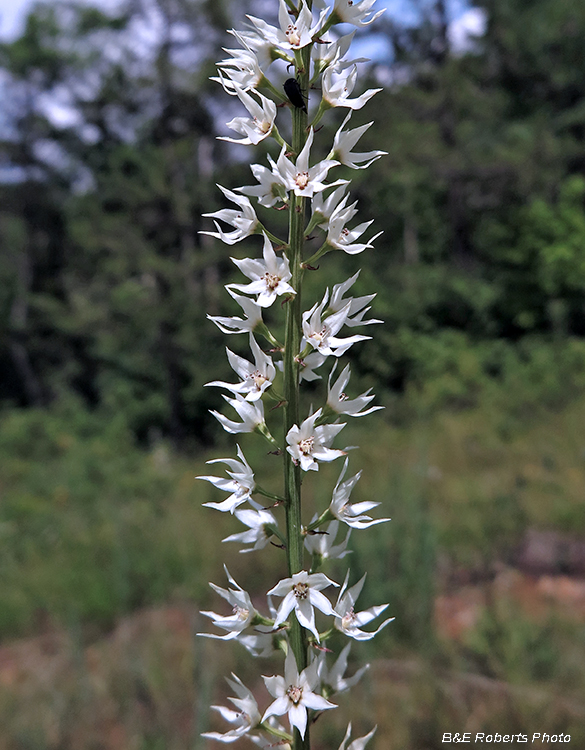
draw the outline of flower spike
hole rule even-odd
[[[386,153],[380,150],[357,151],[359,142],[373,123],[350,127],[352,112],[363,107],[380,88],[357,94],[358,65],[364,58],[352,59],[349,50],[356,30],[373,24],[383,13],[369,0],[278,0],[276,23],[250,15],[243,30],[230,30],[235,49],[227,49],[214,77],[237,108],[220,140],[249,147],[260,146],[267,159],[250,165],[254,183],[231,189],[218,186],[232,206],[203,215],[215,223],[201,232],[231,246],[254,235],[263,235],[261,257],[235,253],[231,260],[245,278],[230,280],[224,287],[241,311],[232,316],[207,315],[223,334],[246,334],[250,353],[226,347],[227,359],[236,377],[205,383],[219,388],[237,416],[232,418],[212,409],[211,413],[229,435],[239,435],[249,458],[254,455],[251,443],[259,434],[271,443],[264,454],[256,451],[258,476],[273,475],[274,462],[284,462],[282,486],[260,485],[239,444],[234,457],[212,459],[208,464],[221,464],[222,472],[198,477],[224,494],[204,506],[225,513],[224,521],[244,529],[230,529],[222,541],[238,543],[240,553],[258,552],[271,557],[271,564],[260,563],[263,577],[280,566],[265,595],[269,616],[260,615],[261,605],[225,568],[228,587],[210,586],[228,605],[226,612],[202,611],[217,632],[198,635],[222,641],[238,641],[253,657],[281,656],[282,672],[263,677],[270,699],[261,701],[234,675],[227,681],[233,693],[228,706],[211,706],[229,726],[202,736],[229,745],[245,737],[261,749],[309,750],[309,726],[325,711],[336,707],[330,697],[354,687],[370,665],[362,666],[346,677],[351,641],[370,640],[392,621],[388,618],[374,630],[364,629],[387,609],[387,603],[356,612],[365,577],[349,587],[349,570],[341,588],[320,569],[350,554],[350,536],[390,519],[369,516],[380,503],[368,500],[351,503],[351,494],[362,472],[347,478],[349,448],[333,448],[334,440],[345,427],[342,416],[363,417],[379,410],[370,388],[351,399],[346,393],[351,373],[349,363],[337,364],[352,346],[372,337],[343,329],[382,322],[369,315],[375,295],[349,296],[360,270],[344,281],[322,277],[331,270],[320,259],[334,250],[353,256],[372,248],[380,234],[369,231],[373,221],[357,219],[357,200],[350,195],[349,180],[332,172],[336,168],[367,169]],[[343,456],[345,462],[331,495],[306,526],[302,504],[302,487],[321,466]],[[329,131],[315,126],[333,108],[344,108],[346,115],[329,143],[318,142]],[[376,730],[352,740],[350,722],[338,750],[364,750]],[[310,275],[321,291],[304,306],[303,281]],[[309,91],[322,92],[316,113],[310,105]],[[355,31],[340,36],[336,24],[351,24]],[[330,586],[339,588],[335,606],[326,594]],[[315,238],[319,243],[312,251],[305,246]],[[325,371],[324,364],[332,356],[334,364]],[[281,225],[287,210],[288,232]],[[311,398],[302,396],[307,382]],[[268,152],[275,141],[278,152]]]

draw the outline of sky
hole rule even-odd
[[[24,19],[28,10],[32,7],[36,0],[0,0],[0,38],[5,40],[15,38],[22,31]],[[482,19],[479,11],[469,7],[470,3],[465,0],[451,0],[450,7],[452,19],[451,33],[453,42],[458,46],[457,42],[466,35],[467,30],[476,33],[482,29]],[[407,0],[377,0],[376,9],[385,6],[392,15],[404,18],[409,14]],[[95,5],[115,7],[117,0],[99,0]]]
[[[485,26],[485,17],[482,11],[472,7],[473,0],[449,0],[448,6],[451,19],[449,30],[452,51],[456,53],[468,50],[474,44],[471,35],[481,35]],[[0,0],[0,41],[16,39],[22,31],[27,13],[38,0]],[[393,57],[389,39],[385,35],[373,33],[364,38],[355,40],[352,51],[357,58],[363,56],[375,62],[386,62]],[[60,125],[74,125],[79,115],[69,106],[68,101],[60,101],[56,92],[52,92],[46,104],[46,110],[53,122]],[[385,6],[393,17],[407,23],[411,15],[414,23],[417,19],[413,14],[413,4],[407,0],[377,0],[374,10]],[[147,21],[145,27],[140,29],[141,36],[148,42],[156,28],[156,19],[150,19],[154,26]],[[118,5],[120,0],[86,0],[103,9],[113,9]],[[2,97],[1,88],[2,80],[0,75],[0,100]],[[49,3],[52,0],[42,0]],[[2,119],[0,110],[0,124]]]
[[[0,0],[0,36],[3,38],[12,38],[18,31],[22,16],[26,8],[29,4],[28,0]]]
[[[36,0],[0,0],[0,38],[4,40],[15,38],[22,31],[24,20],[28,11],[35,4]],[[115,6],[117,3],[113,0],[106,2],[103,0],[95,0],[94,4],[103,7]]]

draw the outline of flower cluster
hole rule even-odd
[[[254,656],[266,656],[279,651],[284,654],[283,674],[263,677],[268,694],[263,711],[253,694],[234,674],[228,682],[235,695],[229,699],[234,708],[212,706],[231,727],[225,732],[208,732],[203,736],[228,744],[245,737],[260,747],[309,748],[309,726],[321,712],[335,708],[331,698],[355,685],[368,666],[346,678],[350,640],[329,666],[327,654],[336,651],[339,638],[371,640],[392,618],[371,629],[370,624],[386,610],[387,603],[359,610],[357,604],[366,576],[350,586],[350,570],[341,586],[318,570],[326,562],[347,557],[350,533],[390,520],[366,515],[380,503],[349,500],[362,472],[346,479],[349,447],[333,447],[345,425],[340,418],[361,417],[378,410],[369,389],[360,395],[347,395],[351,376],[349,363],[337,370],[338,361],[353,346],[372,337],[347,330],[382,322],[367,316],[374,295],[348,296],[360,273],[325,290],[321,300],[303,310],[301,290],[304,273],[316,271],[316,262],[332,251],[355,255],[369,249],[379,234],[368,237],[371,220],[353,226],[357,202],[351,200],[346,177],[335,174],[339,168],[364,169],[385,154],[381,150],[355,151],[358,141],[373,123],[350,129],[352,112],[362,107],[379,89],[354,95],[359,61],[348,56],[353,33],[339,36],[338,24],[350,24],[357,28],[371,24],[383,11],[372,11],[375,0],[314,0],[314,10],[306,0],[278,0],[278,26],[250,15],[247,29],[230,32],[238,44],[218,66],[217,80],[228,95],[236,97],[246,112],[226,123],[239,137],[223,137],[228,142],[254,146],[262,142],[276,146],[265,164],[250,165],[255,183],[231,190],[217,186],[233,206],[204,215],[214,220],[215,229],[204,232],[230,245],[257,234],[262,242],[262,258],[231,258],[246,280],[225,286],[242,315],[209,317],[225,334],[246,334],[251,354],[245,358],[227,349],[227,359],[237,382],[216,381],[206,384],[224,390],[223,397],[239,418],[211,411],[225,430],[233,434],[257,432],[271,444],[271,454],[280,455],[285,465],[285,488],[278,493],[261,488],[239,444],[235,456],[208,462],[225,465],[225,476],[200,476],[226,495],[205,506],[231,515],[246,528],[222,540],[239,544],[241,553],[260,550],[271,542],[286,552],[289,574],[267,591],[265,612],[258,611],[250,596],[225,569],[230,588],[211,587],[230,606],[228,613],[202,612],[219,632],[202,634],[209,638],[238,641]],[[329,505],[306,525],[301,525],[301,480],[304,474],[345,456]],[[325,160],[314,159],[317,124],[333,108],[347,111]],[[321,368],[328,369],[326,399],[322,407],[300,412],[302,382],[322,379]],[[289,240],[278,239],[265,224],[260,209],[289,210]],[[338,750],[363,750],[376,730],[351,741],[351,723]],[[285,425],[281,433],[270,421],[281,413]],[[270,322],[282,312],[285,322],[279,328]],[[320,236],[322,240],[309,252],[306,248]],[[328,592],[338,589],[336,601]]]

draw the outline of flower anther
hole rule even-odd
[[[300,686],[291,685],[287,688],[286,693],[293,704],[298,705],[302,698],[303,689]]]
[[[290,44],[294,47],[298,47],[301,41],[301,38],[298,32],[297,26],[293,24],[289,24],[286,29],[285,34]]]
[[[304,600],[308,599],[309,591],[309,587],[307,583],[298,583],[293,586],[293,592],[297,599]]]
[[[309,173],[305,171],[306,172],[299,172],[295,178],[295,182],[301,191],[306,188],[309,182]]]

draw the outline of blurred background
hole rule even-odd
[[[280,662],[255,661],[237,644],[226,648],[194,635],[208,625],[198,610],[221,607],[206,582],[225,586],[224,560],[239,583],[259,598],[284,562],[278,548],[247,556],[218,541],[239,528],[200,503],[221,498],[211,486],[194,479],[209,458],[234,455],[234,445],[207,411],[224,403],[204,382],[231,378],[223,347],[246,353],[242,337],[225,338],[205,316],[236,313],[221,286],[236,277],[229,256],[257,254],[258,239],[229,248],[197,232],[211,225],[200,214],[224,207],[216,182],[229,187],[250,183],[250,153],[216,140],[233,114],[233,103],[209,77],[234,41],[224,30],[242,27],[245,12],[272,19],[277,3],[248,0],[134,0],[124,3],[2,1],[0,63],[0,750],[205,750],[200,732],[221,727],[207,708],[230,694],[222,678],[233,671],[263,697],[260,673],[272,674]],[[351,123],[375,122],[359,145],[389,152],[366,172],[349,173],[363,220],[376,219],[376,249],[355,257],[329,254],[308,281],[307,301],[362,268],[354,293],[376,292],[374,340],[351,348],[353,396],[372,386],[385,411],[347,426],[353,469],[365,469],[353,498],[379,500],[392,522],[353,536],[352,576],[369,571],[362,604],[387,603],[396,620],[373,641],[353,648],[350,670],[370,660],[368,677],[314,728],[315,750],[337,750],[350,707],[356,736],[379,724],[374,750],[435,750],[444,732],[571,733],[574,747],[585,747],[585,503],[585,5],[577,0],[387,1],[388,13],[356,36],[354,52],[373,59],[361,69],[360,85],[385,87]],[[248,434],[240,442],[262,485],[278,488],[281,464]],[[307,512],[327,502],[340,467],[333,464],[306,481]],[[328,118],[320,141],[327,145],[341,119]],[[325,571],[341,581],[344,564]]]

